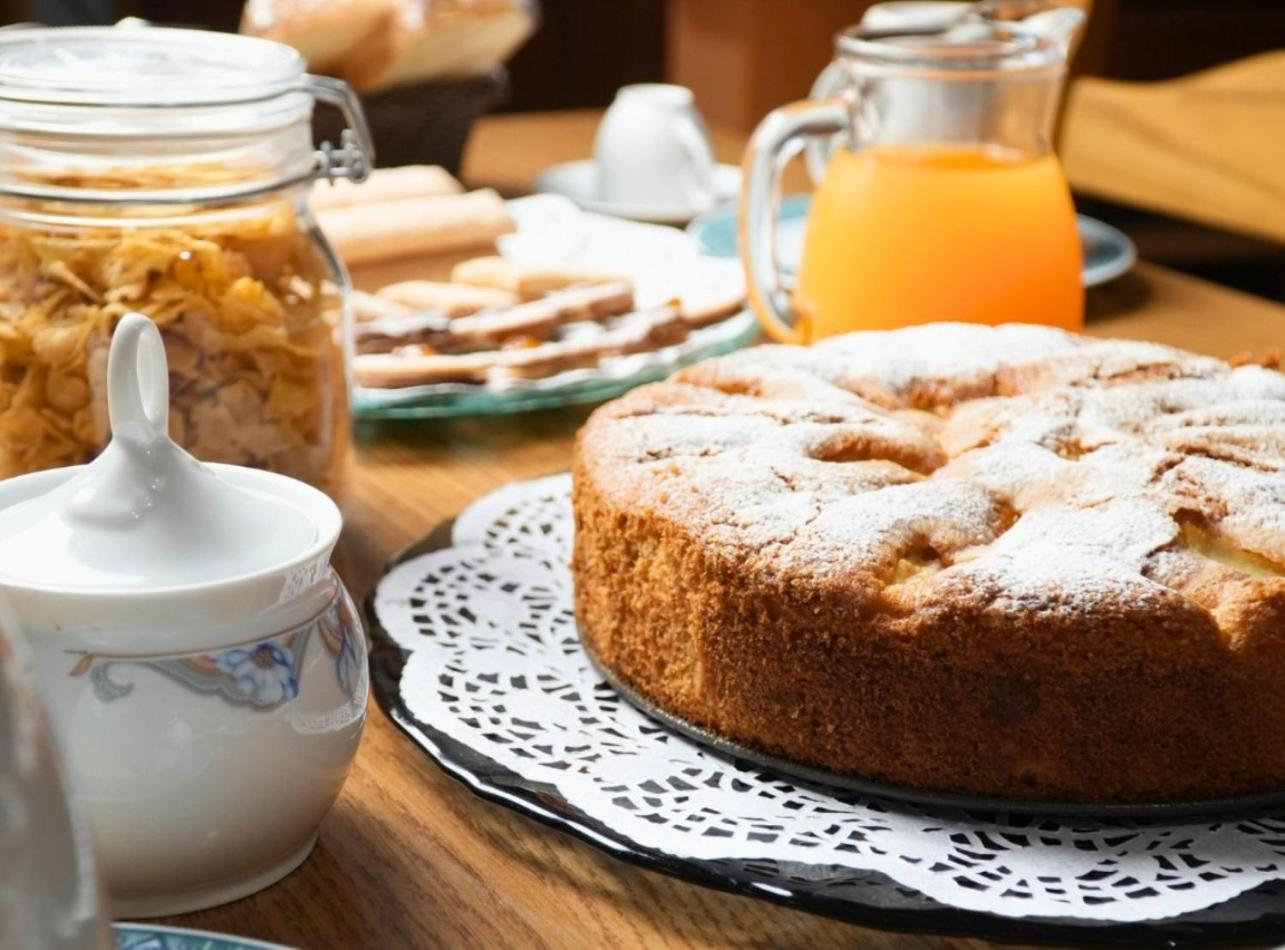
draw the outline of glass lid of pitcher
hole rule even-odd
[[[1084,12],[1076,7],[1040,0],[983,0],[977,3],[907,1],[877,4],[869,9],[859,23],[836,36],[835,48],[840,57],[856,57],[893,66],[927,66],[947,70],[995,69],[1017,71],[1063,65],[1084,20]]]

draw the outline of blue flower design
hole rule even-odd
[[[336,658],[336,674],[340,685],[348,696],[355,697],[364,690],[364,661],[359,655],[357,638],[362,636],[351,600],[345,595],[341,595],[334,602],[333,606],[320,617],[319,626],[326,649]]]
[[[337,658],[337,676],[346,693],[350,696],[355,695],[357,691],[357,660],[350,633],[345,626],[344,631],[345,635],[341,643],[340,651]]]
[[[256,705],[273,706],[296,697],[299,691],[299,684],[291,656],[276,642],[268,641],[246,648],[235,648],[217,654],[213,658],[216,665],[233,679],[238,692]]]

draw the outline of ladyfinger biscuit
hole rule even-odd
[[[453,321],[449,330],[449,341],[441,348],[460,349],[495,348],[511,337],[523,337],[544,341],[562,325],[573,321],[598,320],[630,312],[634,305],[632,289],[628,283],[618,282],[598,286],[573,288],[503,310],[480,313]]]
[[[576,288],[510,307],[490,310],[452,319],[433,309],[409,310],[377,320],[360,322],[355,326],[355,339],[359,352],[386,352],[409,343],[428,345],[438,352],[459,352],[496,349],[513,339],[543,341],[554,335],[563,324],[576,321],[598,321],[630,312],[634,307],[632,291],[627,282]]]
[[[375,294],[359,290],[352,290],[350,298],[355,319],[358,323],[376,321],[392,320],[414,313],[412,308]]]
[[[337,179],[327,182],[317,182],[313,187],[311,202],[313,210],[319,211],[355,205],[459,194],[464,191],[462,184],[441,167],[428,165],[411,165],[373,170],[364,182],[354,183],[345,179]]]
[[[677,307],[670,305],[650,310],[628,314],[600,333],[582,336],[523,349],[504,350],[499,353],[491,378],[541,378],[570,369],[597,365],[602,358],[655,350],[681,342],[688,337],[688,327]]]
[[[602,358],[652,350],[679,343],[688,336],[688,328],[677,307],[670,305],[652,310],[626,314],[606,329],[596,324],[585,326],[586,334],[573,334],[572,338],[533,346],[453,355],[426,351],[416,352],[410,347],[395,352],[359,355],[354,362],[356,379],[361,385],[373,388],[400,388],[449,382],[483,383],[489,380],[545,377],[574,368],[596,365]]]
[[[553,265],[527,263],[496,256],[485,256],[462,262],[453,269],[451,276],[452,281],[488,287],[501,288],[528,300],[577,284],[599,284],[624,280],[621,276]]]
[[[429,352],[418,353],[402,351],[391,353],[357,355],[354,361],[354,376],[359,385],[370,388],[389,389],[444,383],[481,383],[486,381],[488,373],[494,365],[496,354],[492,352],[469,354],[440,354]]]
[[[518,296],[506,290],[458,283],[422,280],[408,280],[384,286],[377,291],[377,296],[416,310],[438,310],[450,317],[461,317],[487,309],[512,306],[518,302]]]
[[[472,193],[425,198],[411,198],[396,202],[363,204],[330,209],[319,213],[317,217],[322,229],[344,261],[350,265],[418,254],[430,254],[490,243],[503,234],[512,231],[514,226],[503,201],[494,190],[484,189]]]
[[[353,328],[353,341],[358,353],[386,353],[407,345],[428,345],[438,350],[440,342],[448,335],[449,318],[437,311],[415,311],[394,318],[357,322]]]
[[[703,327],[728,317],[743,310],[745,305],[743,295],[736,294],[718,298],[703,298],[693,304],[681,300],[680,305],[684,321],[692,328]]]

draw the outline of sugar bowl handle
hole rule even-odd
[[[109,417],[114,439],[130,445],[144,448],[168,436],[169,386],[167,361],[161,334],[152,320],[137,312],[129,312],[120,320],[112,338],[108,361],[108,399]]]

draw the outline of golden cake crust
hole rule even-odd
[[[1285,376],[1260,366],[1239,367],[1154,344],[1094,340],[1043,328],[942,325],[851,335],[806,348],[769,345],[700,364],[598,409],[579,435],[574,470],[576,616],[587,644],[607,668],[663,708],[744,744],[827,769],[921,787],[1025,798],[1132,801],[1212,797],[1285,787],[1285,495]]]

